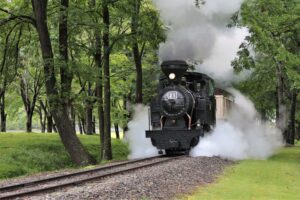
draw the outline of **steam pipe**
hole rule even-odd
[[[187,112],[186,114],[187,116],[189,121],[188,124],[188,130],[191,130],[191,124],[192,122],[191,117]]]

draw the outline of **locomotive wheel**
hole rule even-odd
[[[195,147],[199,142],[200,137],[199,136],[194,138],[193,138],[191,142],[191,147]]]

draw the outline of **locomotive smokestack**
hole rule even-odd
[[[175,79],[179,80],[184,74],[187,70],[189,65],[184,61],[178,60],[169,60],[171,61],[166,61],[162,62],[161,67],[162,70],[165,75],[171,79]]]

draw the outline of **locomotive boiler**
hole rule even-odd
[[[205,74],[194,72],[188,72],[189,65],[184,61],[178,61],[165,61],[160,65],[163,73],[159,81],[158,94],[151,100],[149,116],[150,130],[146,131],[146,137],[151,139],[152,144],[158,149],[160,153],[165,150],[166,154],[176,154],[180,152],[188,152],[190,149],[198,144],[200,137],[204,136],[205,133],[210,131],[215,126],[216,120],[216,100],[214,94],[214,80]]]

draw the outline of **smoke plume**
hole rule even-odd
[[[158,8],[161,14],[162,19],[168,27],[167,40],[166,42],[160,45],[159,54],[161,60],[179,59],[202,63],[196,66],[197,71],[208,74],[220,82],[232,82],[240,80],[246,76],[250,72],[245,72],[245,75],[241,76],[235,75],[231,66],[231,61],[233,60],[240,45],[244,39],[248,34],[248,30],[245,28],[228,28],[231,16],[240,9],[243,0],[233,0],[229,1],[223,0],[211,0],[205,1],[205,4],[197,8],[194,0],[153,0],[155,4]]]
[[[243,0],[208,0],[198,8],[195,5],[195,0],[153,0],[158,9],[165,24],[168,28],[167,38],[166,42],[160,45],[159,52],[160,60],[186,60],[195,63],[201,63],[196,65],[196,70],[209,75],[214,78],[218,85],[224,89],[232,84],[231,83],[245,79],[251,72],[247,71],[239,75],[235,75],[230,63],[235,57],[239,47],[245,37],[249,34],[247,28],[228,28],[228,24],[232,15],[239,10]],[[213,132],[201,139],[199,144],[191,151],[191,156],[219,156],[231,159],[238,159],[255,158],[260,159],[268,157],[273,153],[275,149],[282,145],[282,141],[281,134],[272,125],[259,121],[259,116],[254,107],[252,102],[235,90],[230,91],[235,97],[235,106],[230,115],[228,121],[217,122],[217,125]],[[151,144],[150,140],[145,138],[145,130],[147,129],[148,121],[147,107],[139,105],[135,108],[135,114],[133,119],[129,124],[129,131],[126,136],[130,146],[131,151],[130,158],[135,158],[148,157],[156,155],[157,151]]]
[[[150,139],[145,137],[145,131],[148,130],[149,122],[148,115],[148,111],[149,107],[145,106],[139,104],[134,107],[133,119],[129,122],[128,127],[129,128],[128,132],[126,132],[125,136],[125,140],[128,142],[130,150],[130,154],[128,158],[132,159],[142,158],[155,156],[159,153],[158,152],[156,148],[152,146]]]
[[[239,10],[243,0],[211,0],[205,1],[205,4],[197,8],[194,0],[153,0],[160,11],[162,19],[168,27],[167,41],[160,45],[159,54],[161,60],[178,59],[188,60],[200,63],[196,66],[196,70],[209,75],[214,78],[218,86],[224,88],[229,86],[234,82],[240,81],[246,78],[252,72],[246,71],[238,75],[234,74],[231,62],[235,57],[240,45],[248,34],[247,28],[228,28],[228,24],[232,15]],[[192,150],[191,155],[196,156],[204,155],[209,156],[217,155],[223,157],[235,159],[254,158],[265,158],[273,153],[273,151],[282,144],[280,132],[268,124],[258,121],[259,117],[251,101],[235,90],[231,90],[235,97],[235,107],[232,111],[227,122],[218,122],[214,132],[202,139],[197,147]]]
[[[283,144],[281,134],[273,125],[259,120],[259,115],[256,111],[252,102],[236,90],[230,89],[229,90],[235,97],[235,104],[229,116],[227,121],[218,121],[217,126],[212,132],[200,140],[200,142],[190,153],[191,156],[222,156],[220,157],[236,160],[251,158],[258,159],[263,159],[268,157],[273,154],[273,152]]]

